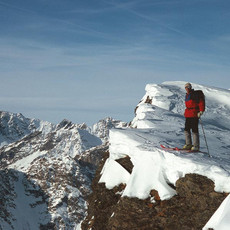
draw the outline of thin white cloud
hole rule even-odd
[[[143,4],[143,1],[133,1],[126,3],[118,3],[114,1],[110,2],[107,2],[107,3],[112,5],[117,8],[119,8],[125,10],[130,13],[134,14],[134,15],[146,20],[151,21],[172,32],[174,32],[181,35],[186,36],[190,36],[190,35],[186,33],[171,26],[169,26],[161,22],[160,20],[139,12],[138,11],[133,9],[133,6],[136,6],[136,4]],[[167,4],[164,2],[155,2],[157,3],[153,3],[153,5],[162,4]],[[173,1],[173,3],[171,2],[170,4],[180,3],[177,1]]]
[[[34,11],[28,10],[24,8],[20,7],[7,3],[0,1],[0,6],[8,8],[22,12],[26,13],[24,12],[30,13],[34,13]]]

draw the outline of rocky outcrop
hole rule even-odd
[[[0,202],[1,206],[0,211],[0,220],[1,220],[5,221],[8,225],[12,227],[11,221],[12,215],[9,209],[9,207],[13,207],[14,205],[14,203],[12,201],[15,195],[13,191],[14,191],[14,182],[17,178],[17,177],[14,172],[14,170],[10,170],[4,169],[6,170],[0,170],[0,181],[1,179],[0,188]],[[0,229],[2,229],[1,223],[0,225]]]
[[[201,230],[206,223],[227,195],[224,193],[218,193],[214,191],[214,183],[206,177],[195,174],[188,174],[178,180],[174,188],[176,189],[177,195],[168,200],[160,200],[160,198],[157,191],[153,190],[150,193],[148,199],[142,200],[135,198],[122,197],[121,195],[126,185],[122,184],[110,190],[106,189],[104,183],[98,183],[100,178],[100,174],[103,164],[108,156],[109,152],[106,152],[102,162],[98,169],[92,185],[93,192],[88,199],[88,215],[82,224],[82,230],[128,230],[132,229],[141,230]],[[132,170],[132,164],[127,156],[126,158],[117,161],[128,170]]]

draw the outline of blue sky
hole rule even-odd
[[[229,77],[230,69],[229,63],[230,57],[230,2],[225,0],[103,0],[9,0],[0,0],[0,110],[15,112],[19,112],[28,117],[41,119],[56,123],[65,118],[77,123],[85,122],[90,125],[105,117],[109,116],[126,121],[131,121],[134,116],[134,108],[145,93],[145,84],[150,83],[161,83],[165,81],[186,81],[229,89],[230,85]]]

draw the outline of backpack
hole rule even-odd
[[[205,106],[205,96],[202,90],[194,90],[193,94],[193,98],[192,96],[193,100],[195,100],[199,105],[200,101],[204,101],[203,102]]]

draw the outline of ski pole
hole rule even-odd
[[[210,155],[208,146],[206,136],[204,130],[203,124],[202,123],[201,116],[200,118],[200,123],[202,128],[205,141],[207,149],[207,154],[208,152],[209,157],[212,157]]]

